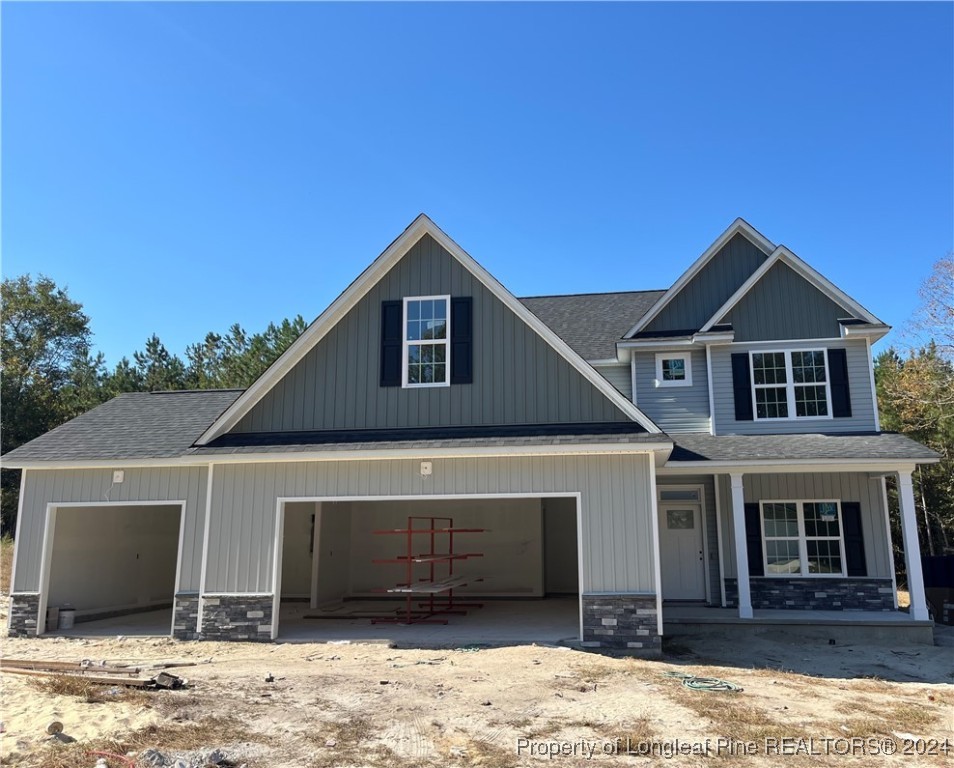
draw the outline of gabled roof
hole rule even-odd
[[[659,433],[660,429],[631,402],[588,364],[562,339],[515,298],[507,289],[448,236],[423,212],[359,276],[299,337],[196,441],[203,446],[233,428],[271,388],[275,386],[424,235],[429,235],[518,317],[524,322],[623,413],[651,433]]]
[[[617,356],[616,343],[631,326],[664,294],[664,290],[543,296],[520,298],[521,303],[569,344],[571,348],[587,361],[615,360]]]
[[[712,316],[700,330],[706,332],[724,320],[726,316],[754,287],[773,267],[780,263],[788,266],[833,301],[865,322],[877,325],[884,325],[881,321],[826,278],[784,246],[780,244],[769,257]]]
[[[777,247],[743,219],[737,218],[703,253],[626,333],[625,337],[630,338],[647,326],[678,293],[690,282],[735,235],[741,234],[749,240],[766,254],[771,254]]]

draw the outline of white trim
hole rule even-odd
[[[613,367],[625,364],[625,362],[617,358],[605,358],[607,359],[591,360],[586,360],[587,363],[595,368],[606,367]]]
[[[660,429],[565,343],[556,333],[537,318],[498,281],[451,239],[426,215],[420,214],[409,226],[289,347],[195,442],[199,445],[204,445],[228,431],[289,371],[305,356],[423,235],[428,234],[515,314],[626,415],[652,433],[661,433]]]
[[[695,346],[697,342],[692,338],[677,338],[673,339],[631,340],[621,341],[617,342],[617,347],[623,349],[650,349],[657,348],[666,349]]]
[[[480,447],[443,447],[439,448],[421,447],[394,449],[339,449],[321,451],[281,452],[206,455],[198,454],[166,459],[141,459],[122,464],[125,468],[144,467],[176,467],[205,466],[214,458],[214,464],[281,463],[320,461],[351,461],[405,459],[506,457],[511,456],[592,455],[640,454],[672,450],[672,442],[664,442],[662,435],[659,442],[613,443],[496,446]],[[14,466],[36,470],[79,469],[98,469],[116,466],[116,461],[78,460],[74,461],[23,462]]]
[[[582,492],[577,492],[573,494],[576,501],[577,545],[577,558],[579,597],[579,638],[581,643],[583,642],[584,634],[583,596],[585,592],[584,577],[585,572],[584,565],[583,534],[583,515]],[[546,586],[544,582],[544,591]]]
[[[730,474],[734,471],[750,473],[833,472],[844,472],[849,468],[854,471],[883,472],[897,472],[900,466],[912,468],[919,464],[936,463],[941,459],[934,459],[902,460],[838,459],[759,459],[744,461],[682,461],[667,463],[660,472],[661,475],[694,474],[716,471]]]
[[[27,470],[23,469],[21,472],[15,529],[14,549],[13,558],[11,566],[9,590],[12,595],[15,591],[18,555],[20,549],[21,537],[21,524],[23,513],[26,483],[26,478]],[[8,618],[8,628],[12,615],[12,610]]]
[[[655,357],[656,386],[665,388],[672,387],[691,387],[693,382],[692,379],[692,367],[691,352],[656,352]],[[684,366],[685,378],[680,380],[664,380],[662,366],[665,360],[677,360],[675,359],[683,360]]]
[[[735,551],[737,588],[738,598],[738,614],[740,619],[753,619],[753,613],[751,599],[750,572],[748,559],[747,538],[745,523],[744,476],[740,473],[730,473],[730,487],[731,491],[733,532]]]
[[[880,481],[882,493],[883,513],[886,534],[887,554],[887,565],[890,570],[893,590],[893,597],[894,609],[898,610],[898,595],[896,570],[894,561],[893,542],[893,538],[891,530],[889,506],[886,482],[886,475],[880,475]]]
[[[636,355],[632,355],[630,358],[631,378],[632,393],[631,398],[634,404],[636,404],[638,400],[637,393]]]
[[[703,253],[676,281],[650,309],[624,336],[628,338],[648,325],[675,296],[722,248],[736,234],[741,233],[768,256],[775,250],[776,246],[769,241],[749,224],[741,218],[737,218]]]
[[[905,557],[906,572],[910,601],[910,614],[913,620],[925,621],[930,620],[924,588],[921,558],[912,475],[911,471],[899,471],[897,477],[900,518]]]
[[[706,369],[709,409],[710,435],[717,435],[715,415],[714,412],[715,405],[713,383],[713,370],[711,352],[711,346],[707,344],[705,348],[706,360]]]
[[[654,559],[654,585],[656,597],[657,621],[657,633],[661,639],[664,633],[662,582],[661,575],[661,551],[659,531],[659,512],[657,496],[656,475],[655,467],[649,474],[650,482],[650,510],[652,525],[652,532]]]
[[[707,603],[711,605],[711,576],[709,562],[709,544],[708,539],[705,494],[705,486],[701,484],[688,484],[666,483],[657,485],[657,494],[661,497],[663,490],[686,489],[698,491],[698,501],[668,500],[658,499],[658,505],[675,505],[684,504],[697,506],[699,510],[703,551],[705,599]]]
[[[209,462],[207,470],[207,479],[206,500],[204,512],[204,519],[203,540],[201,560],[196,632],[200,634],[202,629],[203,615],[203,599],[205,595],[210,539],[211,510],[213,494],[213,474],[214,465]]]
[[[772,267],[781,262],[789,267],[834,302],[869,323],[877,325],[884,325],[881,321],[822,275],[784,246],[779,246],[772,253],[712,316],[699,331],[704,333],[724,319],[725,315],[739,303]]]
[[[721,597],[721,606],[726,608],[725,573],[723,547],[722,519],[720,495],[721,495],[721,475],[715,474],[711,476],[713,481],[715,502],[715,509],[717,524],[717,539],[720,593]]]
[[[342,496],[280,496],[276,498],[276,522],[273,542],[272,593],[217,593],[222,594],[250,594],[273,597],[273,611],[271,639],[278,640],[281,596],[281,581],[284,517],[285,505],[290,502],[307,502],[326,503],[360,501],[432,501],[470,499],[507,499],[528,498],[532,499],[565,498],[576,499],[579,600],[580,643],[583,639],[583,612],[584,580],[582,506],[582,492],[574,491],[554,492],[469,493],[457,494],[346,495]],[[662,633],[661,597],[657,600],[658,620],[658,632]],[[651,483],[654,486],[654,473],[650,473]]]
[[[842,324],[840,328],[841,338],[862,338],[878,340],[884,337],[891,330],[891,326],[882,323],[877,325],[852,325]]]
[[[865,337],[865,342],[868,366],[870,390],[874,414],[875,429],[876,433],[881,431],[879,407],[873,365],[873,359],[870,338]]]
[[[762,546],[762,561],[764,577],[769,579],[792,578],[822,579],[827,578],[847,578],[847,564],[844,540],[844,528],[842,504],[840,499],[822,498],[824,499],[759,499],[760,527]],[[796,510],[797,536],[779,536],[769,537],[773,540],[796,540],[798,547],[800,571],[796,573],[773,573],[769,571],[765,525],[764,508],[765,504],[795,504]],[[833,503],[837,508],[839,537],[825,536],[816,536],[808,537],[805,529],[804,504],[822,504]],[[807,543],[809,539],[817,541],[833,541],[837,539],[839,543],[839,553],[842,569],[840,573],[810,573],[808,565]]]
[[[402,388],[418,389],[450,386],[451,367],[451,295],[420,296],[403,297],[402,308]],[[407,325],[408,321],[407,312],[408,302],[439,301],[445,302],[445,338],[441,340],[408,340],[407,335]],[[445,378],[443,382],[429,382],[409,383],[408,378],[409,348],[412,344],[420,346],[425,345],[434,347],[443,346],[445,351]]]
[[[823,347],[818,349],[788,349],[748,350],[750,373],[750,387],[752,402],[752,414],[755,421],[803,421],[833,420],[830,374],[828,362],[828,347]],[[815,353],[821,352],[824,358],[825,372],[825,381],[820,383],[825,387],[827,414],[814,416],[797,416],[796,411],[797,405],[795,394],[795,387],[818,387],[820,382],[795,382],[793,368],[792,355],[796,353]],[[780,354],[784,357],[786,380],[784,384],[773,383],[755,384],[754,354],[766,355]],[[785,388],[788,416],[768,417],[759,417],[757,411],[758,406],[756,396],[757,389],[776,389]]]
[[[186,507],[187,501],[180,499],[161,500],[110,501],[94,502],[50,502],[46,504],[44,531],[40,566],[39,593],[39,605],[37,631],[38,636],[46,632],[46,612],[49,596],[49,587],[57,513],[60,509],[140,506],[180,506],[176,578],[175,588],[172,596],[173,614],[169,635],[172,636],[175,619],[175,594],[179,592],[179,568],[182,561]]]

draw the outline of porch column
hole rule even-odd
[[[898,471],[898,483],[901,525],[903,539],[908,586],[910,597],[910,611],[912,619],[921,620],[928,620],[929,616],[925,598],[920,547],[919,542],[911,471]]]
[[[738,595],[738,609],[739,617],[745,619],[753,619],[753,612],[751,601],[748,558],[743,489],[743,475],[739,473],[730,473],[732,505],[732,513],[736,559]]]

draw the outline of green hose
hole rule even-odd
[[[730,692],[739,692],[744,691],[742,687],[730,682],[716,678],[700,677],[679,672],[665,672],[663,676],[682,680],[682,684],[686,687],[692,690],[707,691]]]

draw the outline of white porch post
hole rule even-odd
[[[753,619],[753,611],[751,602],[744,503],[743,486],[743,475],[739,473],[730,473],[732,505],[732,513],[736,559],[738,595],[738,609],[739,617],[745,619]]]
[[[910,609],[912,618],[918,620],[928,620],[929,616],[925,598],[921,560],[911,471],[898,471],[898,483],[901,525],[904,547],[908,586],[910,597]]]

